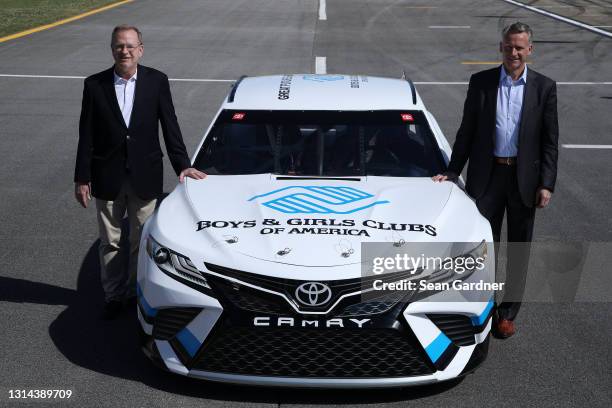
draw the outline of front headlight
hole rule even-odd
[[[448,266],[437,269],[427,276],[424,276],[419,279],[418,291],[412,301],[423,299],[437,293],[443,292],[452,288],[455,282],[459,283],[468,279],[475,271],[484,269],[486,259],[488,256],[488,243],[484,240],[471,250],[461,255],[451,258],[447,258],[453,261],[448,261]]]
[[[147,238],[146,245],[147,252],[150,257],[162,271],[173,278],[189,285],[189,283],[208,289],[211,289],[205,278],[189,258],[159,244],[150,234]]]
[[[438,283],[449,282],[457,280],[465,280],[473,274],[476,270],[480,270],[484,268],[484,263],[488,255],[488,250],[486,241],[483,241],[473,249],[466,253],[452,258],[452,262],[448,262],[451,267],[444,267],[431,273],[426,279],[430,283]]]
[[[362,293],[369,293],[373,291],[404,291],[411,301],[416,301],[440,292],[453,289],[462,289],[461,283],[466,280],[478,270],[484,270],[487,265],[488,249],[487,241],[483,240],[476,246],[458,256],[426,256],[422,253],[420,258],[412,258],[412,263],[416,266],[419,262],[421,266],[399,272],[392,273],[385,276],[381,275],[369,279],[366,285],[367,289]],[[461,246],[458,252],[451,249],[450,253],[461,253],[475,243],[457,243],[453,246]],[[396,265],[403,259],[398,255],[394,258],[377,258],[383,260],[385,265],[387,260],[395,260]],[[370,280],[372,285],[370,289]]]

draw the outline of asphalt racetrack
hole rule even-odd
[[[98,269],[95,210],[80,208],[73,196],[73,174],[83,82],[81,78],[111,66],[110,33],[114,25],[128,23],[139,26],[144,34],[145,53],[142,63],[165,71],[170,78],[175,105],[188,150],[191,155],[232,83],[240,75],[325,72],[400,77],[403,69],[416,84],[422,98],[452,144],[460,119],[469,76],[500,61],[498,46],[500,28],[519,19],[531,25],[536,35],[531,67],[557,80],[560,129],[560,154],[558,182],[551,206],[536,215],[535,240],[609,244],[612,240],[612,57],[612,38],[501,1],[443,0],[439,1],[309,0],[139,0],[29,36],[0,43],[0,175],[2,224],[0,234],[0,406],[39,406],[53,403],[82,407],[251,406],[298,405],[349,405],[443,407],[517,407],[612,406],[612,318],[611,287],[601,288],[604,295],[570,303],[526,303],[517,319],[519,334],[506,341],[492,339],[488,359],[476,372],[460,381],[432,386],[374,391],[275,390],[217,385],[162,373],[148,362],[137,346],[135,313],[125,313],[121,319],[107,323],[98,319],[103,302]],[[612,1],[562,1],[529,2],[593,25],[612,26]],[[9,400],[9,390],[56,389],[73,390],[70,400]],[[170,192],[178,182],[166,160],[165,191]],[[603,145],[596,148],[579,148],[564,145]]]

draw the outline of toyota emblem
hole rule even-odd
[[[295,292],[296,299],[302,304],[308,306],[318,306],[326,304],[331,299],[332,295],[331,289],[325,284],[318,282],[307,282],[298,286]]]

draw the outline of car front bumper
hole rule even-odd
[[[381,322],[378,328],[360,331],[353,328],[270,327],[262,329],[244,324],[250,319],[237,318],[237,312],[225,301],[183,284],[164,273],[145,255],[139,262],[138,293],[138,316],[141,326],[141,342],[144,353],[154,362],[172,373],[218,382],[262,386],[320,388],[379,388],[436,383],[459,377],[471,371],[486,358],[491,324],[492,302],[446,302],[418,301],[403,305],[393,319]],[[463,337],[455,335],[460,325],[463,331]]]

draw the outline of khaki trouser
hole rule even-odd
[[[113,300],[119,300],[123,297],[127,298],[135,296],[136,276],[139,246],[142,226],[155,209],[156,199],[150,200],[142,200],[134,192],[129,182],[126,180],[115,200],[111,201],[96,199],[96,207],[100,238],[99,253],[101,268],[101,281],[106,301]],[[128,270],[126,272],[119,253],[119,244],[121,233],[121,222],[127,210],[129,225],[129,245],[130,249]]]

